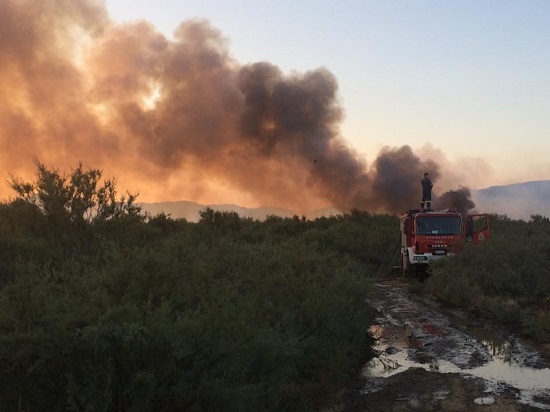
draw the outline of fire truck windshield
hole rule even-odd
[[[429,217],[418,217],[416,220],[416,229],[418,235],[459,235],[461,232],[461,220],[459,216],[431,216]]]

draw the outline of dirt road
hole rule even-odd
[[[347,412],[372,411],[531,411],[550,410],[550,371],[547,360],[534,348],[515,336],[499,331],[472,319],[465,313],[445,310],[429,299],[421,299],[407,292],[407,282],[396,280],[376,283],[374,295],[369,304],[378,310],[379,314],[371,331],[377,339],[376,351],[380,354],[363,367],[363,371],[341,398],[341,402],[335,409]]]

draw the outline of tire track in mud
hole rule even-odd
[[[447,382],[439,388],[433,384],[428,404],[424,401],[414,401],[416,394],[401,395],[409,398],[403,410],[448,410],[443,408],[439,409],[451,395],[448,381],[451,373],[462,380],[475,381],[482,389],[481,394],[465,393],[464,409],[447,409],[452,410],[475,410],[476,405],[483,405],[484,410],[550,410],[550,370],[546,362],[538,352],[513,335],[503,336],[487,327],[472,327],[465,314],[458,311],[444,311],[433,302],[411,296],[407,291],[407,283],[381,282],[375,284],[372,296],[368,303],[377,310],[379,314],[370,330],[377,341],[375,349],[379,355],[364,366],[363,373],[366,383],[361,390],[363,395],[375,394],[394,382],[405,371],[415,380],[413,371],[420,370],[430,373],[424,379]],[[493,409],[486,409],[492,405]]]

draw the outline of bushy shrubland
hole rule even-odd
[[[516,221],[503,216],[493,215],[491,219],[491,239],[479,245],[468,245],[461,254],[440,262],[434,266],[432,275],[427,282],[426,290],[450,305],[472,308],[482,315],[519,327],[527,334],[541,341],[550,342],[550,317],[548,313],[550,289],[550,219],[533,215],[529,221]]]
[[[369,355],[368,329],[373,315],[365,303],[369,287],[368,276],[378,270],[396,242],[397,218],[360,212],[308,221],[299,218],[285,219],[272,216],[262,222],[244,219],[232,212],[202,211],[198,224],[163,216],[145,216],[134,203],[135,195],[117,198],[113,181],[102,182],[100,170],[83,170],[81,165],[69,175],[62,175],[38,162],[37,182],[11,181],[19,197],[0,206],[0,410],[157,411],[282,411],[319,410]]]
[[[373,315],[365,303],[372,278],[384,274],[398,261],[399,223],[395,216],[375,215],[359,211],[312,220],[267,216],[264,222],[240,217],[235,213],[204,209],[197,224],[163,215],[147,216],[134,203],[136,195],[117,196],[114,181],[104,181],[99,170],[78,168],[64,176],[36,161],[38,171],[35,183],[10,180],[17,199],[0,205],[0,389],[0,410],[65,411],[300,411],[321,410],[370,354],[368,331]],[[537,340],[550,342],[550,238],[550,220],[536,215],[528,222],[514,221],[504,216],[491,216],[492,238],[480,246],[468,245],[461,254],[438,263],[423,288],[449,304],[472,309],[501,322],[512,323]]]

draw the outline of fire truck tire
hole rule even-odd
[[[412,277],[414,271],[410,264],[407,254],[402,254],[402,263],[403,277],[408,278]]]

